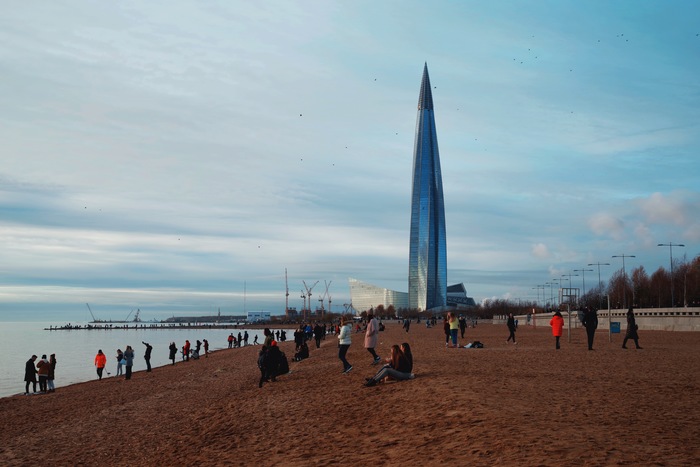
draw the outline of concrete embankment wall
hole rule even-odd
[[[689,331],[700,331],[700,307],[686,307],[682,308],[642,308],[634,310],[636,322],[640,330]],[[598,311],[599,329],[608,329],[610,321],[619,323],[622,334],[627,328],[626,317],[627,310],[617,309],[608,310],[604,309]],[[540,313],[530,317],[530,325],[543,326],[548,326],[553,313]],[[575,309],[571,311],[571,328],[581,328],[582,325],[578,318],[578,313]],[[518,320],[518,326],[528,325],[527,315],[519,315],[514,318]],[[569,327],[568,312],[561,312],[564,319],[565,328]],[[493,320],[493,324],[506,324],[505,316]]]

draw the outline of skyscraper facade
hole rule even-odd
[[[419,98],[414,151],[409,255],[408,299],[410,308],[426,310],[447,305],[447,296],[446,233],[443,190],[431,87],[426,63],[424,67]]]

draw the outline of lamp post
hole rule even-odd
[[[672,250],[673,246],[680,247],[685,247],[685,244],[677,244],[671,242],[664,244],[660,243],[656,246],[668,246],[670,251],[670,262],[671,284],[671,296],[672,308],[675,308],[674,293],[674,289],[673,266],[673,261]]]
[[[552,284],[549,282],[547,282],[543,285],[545,286],[549,286],[550,288],[550,300],[549,305],[551,309],[552,295]],[[544,301],[546,302],[546,300]],[[546,303],[544,304],[546,305]]]
[[[582,278],[583,290],[583,294],[581,295],[585,295],[586,294],[585,283],[585,272],[592,272],[595,270],[591,269],[580,269],[578,270],[574,270],[574,272],[582,272]]]
[[[610,263],[602,263],[599,262],[595,263],[591,263],[587,265],[590,266],[597,265],[598,269],[598,276],[599,280],[598,283],[598,287],[601,287],[601,290],[599,296],[599,306],[598,310],[602,308],[602,289],[601,284],[600,267],[602,265],[610,265]]]
[[[561,280],[557,278],[558,279],[552,279],[551,281],[552,283],[557,282],[558,289],[561,285],[560,280],[561,282]],[[551,288],[551,283],[550,286]]]
[[[622,254],[620,255],[613,255],[612,258],[622,258],[623,268],[623,277],[624,281],[623,294],[623,309],[627,309],[626,302],[626,293],[627,281],[625,265],[625,258],[633,258],[637,257],[633,255],[628,255]]]

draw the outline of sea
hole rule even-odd
[[[259,344],[264,341],[263,329],[247,329],[241,325],[236,329],[214,329],[204,326],[200,328],[154,328],[89,330],[85,329],[59,330],[44,330],[50,327],[61,327],[67,323],[11,322],[0,322],[0,341],[4,350],[0,353],[0,398],[24,393],[24,371],[27,360],[33,355],[38,356],[56,354],[57,363],[54,383],[58,392],[61,386],[98,379],[93,359],[100,349],[107,355],[107,364],[102,378],[115,377],[117,365],[116,349],[124,350],[130,344],[135,352],[133,371],[146,370],[144,355],[146,347],[143,342],[152,344],[151,364],[153,368],[169,364],[169,344],[174,341],[178,348],[177,361],[183,358],[180,350],[187,339],[194,349],[197,340],[208,339],[210,352],[228,347],[228,335],[248,331],[250,346],[257,335]],[[74,325],[87,325],[87,323],[70,323]],[[287,329],[287,339],[293,337]]]

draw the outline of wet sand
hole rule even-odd
[[[386,356],[392,343],[409,342],[414,350],[416,379],[364,388],[364,379],[375,374],[369,353],[363,348],[363,334],[354,334],[348,357],[354,368],[348,375],[341,374],[342,365],[337,358],[337,338],[329,335],[318,351],[311,342],[311,358],[290,365],[292,372],[258,389],[257,347],[217,351],[202,359],[154,369],[153,373],[135,372],[131,381],[113,378],[61,387],[60,366],[57,370],[57,393],[33,396],[15,396],[1,399],[0,465],[276,465],[630,465],[700,465],[700,333],[687,332],[639,331],[643,350],[621,349],[622,335],[615,335],[609,344],[607,332],[597,332],[594,352],[586,349],[584,329],[573,329],[571,344],[564,335],[561,349],[557,352],[548,326],[519,326],[517,346],[504,343],[508,333],[504,325],[481,324],[468,330],[463,344],[477,339],[485,344],[485,349],[446,349],[442,326],[429,329],[414,323],[407,334],[394,322],[380,336],[379,354]],[[294,343],[280,343],[288,358],[294,354]]]

